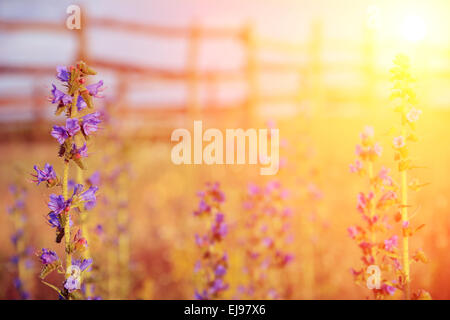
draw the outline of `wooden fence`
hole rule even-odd
[[[205,113],[235,110],[242,117],[244,123],[248,123],[260,114],[258,108],[263,103],[291,103],[298,106],[305,102],[317,110],[324,109],[329,102],[350,101],[360,104],[370,105],[376,103],[378,98],[376,87],[381,78],[386,78],[388,72],[379,72],[376,66],[376,54],[372,30],[366,29],[361,43],[337,41],[334,45],[327,39],[327,45],[343,47],[358,53],[361,58],[356,61],[328,62],[324,60],[324,40],[322,23],[316,21],[311,25],[309,39],[301,44],[288,43],[272,39],[262,39],[256,33],[254,28],[249,24],[237,29],[221,28],[207,28],[194,24],[189,27],[163,27],[97,18],[88,20],[84,19],[80,30],[68,30],[63,23],[27,22],[0,21],[0,32],[12,33],[32,30],[67,34],[76,38],[77,46],[76,58],[85,60],[96,68],[112,71],[118,80],[117,90],[119,94],[115,104],[123,117],[142,117],[160,115],[164,117],[174,113],[183,115],[197,117]],[[91,56],[86,37],[87,33],[97,28],[165,38],[177,38],[186,40],[188,45],[185,69],[175,71],[158,67],[141,66],[128,61],[116,61],[101,59]],[[181,81],[187,86],[187,100],[178,106],[150,105],[144,108],[132,108],[126,97],[130,81],[135,78],[170,81]],[[203,71],[199,69],[200,49],[201,43],[210,39],[234,39],[241,45],[245,58],[245,63],[239,70],[221,71]],[[232,102],[232,106],[225,106],[212,99],[210,105],[200,107],[199,88],[201,83],[214,84],[235,81],[246,82],[246,97],[241,101]],[[269,95],[265,94],[259,85],[260,74],[274,73],[296,73],[301,76],[302,80],[298,88],[289,94]],[[0,96],[0,106],[15,105],[14,113],[20,112],[20,108],[33,108],[31,121],[43,120],[50,105],[44,100],[48,94],[36,89],[32,96]],[[324,78],[328,72],[348,71],[349,69],[358,73],[363,90],[344,90],[325,84]],[[42,75],[54,75],[54,66],[16,66],[0,64],[0,77],[11,73],[32,76],[36,84]],[[292,55],[301,54],[306,57],[302,63],[261,61],[259,54],[264,50],[274,51]],[[440,74],[435,76],[449,78],[449,70],[439,70]]]

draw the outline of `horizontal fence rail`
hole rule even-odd
[[[319,110],[330,103],[351,102],[366,106],[374,103],[380,98],[377,93],[377,85],[388,79],[389,75],[387,71],[380,72],[376,64],[376,51],[373,35],[368,29],[360,43],[328,40],[323,38],[322,25],[319,21],[312,24],[308,41],[294,44],[274,39],[264,39],[257,35],[252,25],[248,24],[238,28],[209,28],[194,24],[188,27],[173,27],[149,25],[109,19],[83,19],[82,30],[68,30],[63,23],[12,21],[0,20],[0,32],[8,34],[30,31],[65,33],[74,37],[77,43],[77,51],[76,58],[84,60],[94,67],[114,73],[118,83],[114,101],[116,109],[125,119],[132,118],[141,120],[145,117],[163,118],[172,114],[179,114],[183,116],[196,116],[202,114],[222,112],[229,113],[232,108],[242,117],[244,123],[248,123],[257,116],[259,107],[263,104],[290,104],[299,105],[305,102]],[[167,39],[174,38],[184,39],[187,43],[185,65],[183,69],[173,70],[156,66],[142,66],[129,61],[108,60],[90,55],[90,49],[86,40],[87,33],[98,28]],[[175,104],[159,103],[147,104],[137,107],[127,99],[128,83],[133,79],[149,79],[153,81],[180,81],[185,84],[187,94],[184,103]],[[202,42],[211,39],[231,39],[236,40],[243,52],[244,64],[236,70],[200,70],[200,47]],[[14,113],[31,112],[33,121],[43,121],[50,107],[49,103],[45,100],[48,93],[44,93],[36,87],[31,97],[0,95],[0,119],[8,119],[6,107],[15,105]],[[202,84],[213,87],[223,82],[242,82],[245,86],[245,96],[241,101],[229,102],[218,101],[217,97],[210,97],[206,104],[200,102],[199,89]],[[260,76],[267,74],[295,74],[301,78],[297,89],[290,93],[274,94],[266,94],[260,85]],[[8,65],[0,63],[0,76],[12,74],[29,76],[37,80],[43,76],[55,75],[55,66],[44,66]],[[355,61],[327,61],[324,57],[324,43],[328,46],[357,51],[360,58]],[[325,78],[331,74],[340,72],[354,73],[358,80],[359,89],[347,88],[340,83],[331,85],[326,83]],[[269,51],[289,55],[303,55],[302,62],[283,61],[271,62],[260,58],[262,51]],[[428,80],[450,79],[450,68],[439,68],[427,72]],[[450,50],[444,49],[438,54],[446,58],[450,57]]]

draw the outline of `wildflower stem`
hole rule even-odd
[[[88,245],[83,252],[83,259],[91,259],[91,255],[89,245],[90,244],[89,239],[89,232],[88,227],[86,221],[86,212],[82,209],[84,208],[80,208],[81,225],[81,229],[83,237],[85,238]],[[83,172],[81,168],[77,167],[77,183],[79,184],[83,184],[84,180],[83,176]],[[86,290],[86,295],[88,298],[93,296],[93,285],[91,284],[86,284],[85,288]],[[89,273],[87,269],[84,274],[84,277],[89,276]]]
[[[373,162],[371,161],[369,161],[368,166],[368,175],[369,179],[370,187],[371,192],[375,192],[373,185],[373,180],[374,176],[373,169]],[[369,213],[371,222],[373,222],[374,214],[374,206],[372,205],[371,204]],[[372,225],[371,226],[371,240],[372,244],[374,244],[376,240],[374,231]]]
[[[405,282],[404,295],[406,300],[410,300],[410,274],[409,251],[409,235],[402,231],[403,251],[403,262],[405,277]],[[401,172],[401,209],[402,223],[403,227],[408,224],[409,220],[408,215],[407,205],[408,201],[407,187],[407,170],[403,169]],[[402,124],[402,136],[406,138],[406,128],[404,124]]]
[[[70,210],[62,214],[65,214],[64,227],[64,232],[66,251],[66,279],[71,275],[68,273],[72,264],[71,250],[70,237],[71,239],[70,226]],[[64,163],[63,180],[62,184],[63,194],[64,199],[67,200],[68,198],[68,188],[69,166],[69,161],[65,160]]]

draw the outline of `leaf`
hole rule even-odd
[[[42,280],[42,284],[43,283],[53,289],[57,292],[58,292],[59,295],[63,296],[63,295],[60,289],[59,289],[55,286],[47,282]]]
[[[41,279],[45,279],[49,274],[58,269],[61,264],[62,263],[58,260],[54,262],[53,263],[44,265],[41,271],[40,276]]]

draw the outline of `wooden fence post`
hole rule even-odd
[[[81,60],[86,62],[87,56],[87,48],[86,33],[85,29],[87,26],[87,18],[84,10],[81,10],[81,14],[80,18],[81,22],[80,25],[80,29],[76,29],[72,31],[75,32],[77,44],[76,62]]]

